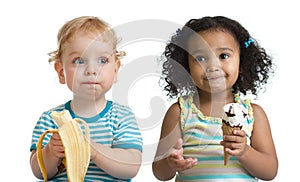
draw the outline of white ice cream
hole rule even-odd
[[[248,113],[247,109],[243,107],[243,106],[238,103],[228,103],[230,104],[226,104],[223,108],[222,120],[225,120],[226,123],[233,127],[235,126],[239,126],[242,127],[245,122],[246,121],[248,117]]]

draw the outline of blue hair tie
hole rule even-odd
[[[247,48],[252,44],[250,43],[254,43],[254,40],[251,38],[249,38],[248,41],[246,41],[244,42],[245,46],[245,48]]]
[[[176,31],[176,35],[178,36],[182,36],[182,31],[179,27]]]

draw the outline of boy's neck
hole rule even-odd
[[[94,116],[98,114],[105,108],[107,101],[105,98],[106,97],[99,98],[101,99],[90,100],[74,97],[71,102],[70,105],[73,112],[77,115],[81,117],[89,118]]]

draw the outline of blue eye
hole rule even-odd
[[[84,62],[85,62],[83,58],[75,58],[73,61],[73,63],[78,64],[84,64]]]
[[[228,59],[229,57],[229,55],[227,54],[221,54],[220,57],[220,59]]]
[[[108,62],[108,58],[104,57],[102,57],[98,59],[98,63],[101,64],[106,64]]]
[[[196,61],[201,62],[203,62],[207,59],[203,56],[197,56],[195,57]]]

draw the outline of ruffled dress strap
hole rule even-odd
[[[179,97],[178,100],[180,107],[181,110],[180,115],[180,119],[181,129],[183,129],[185,125],[186,120],[188,116],[188,114],[192,105],[193,101],[193,96],[191,95],[184,97]]]

